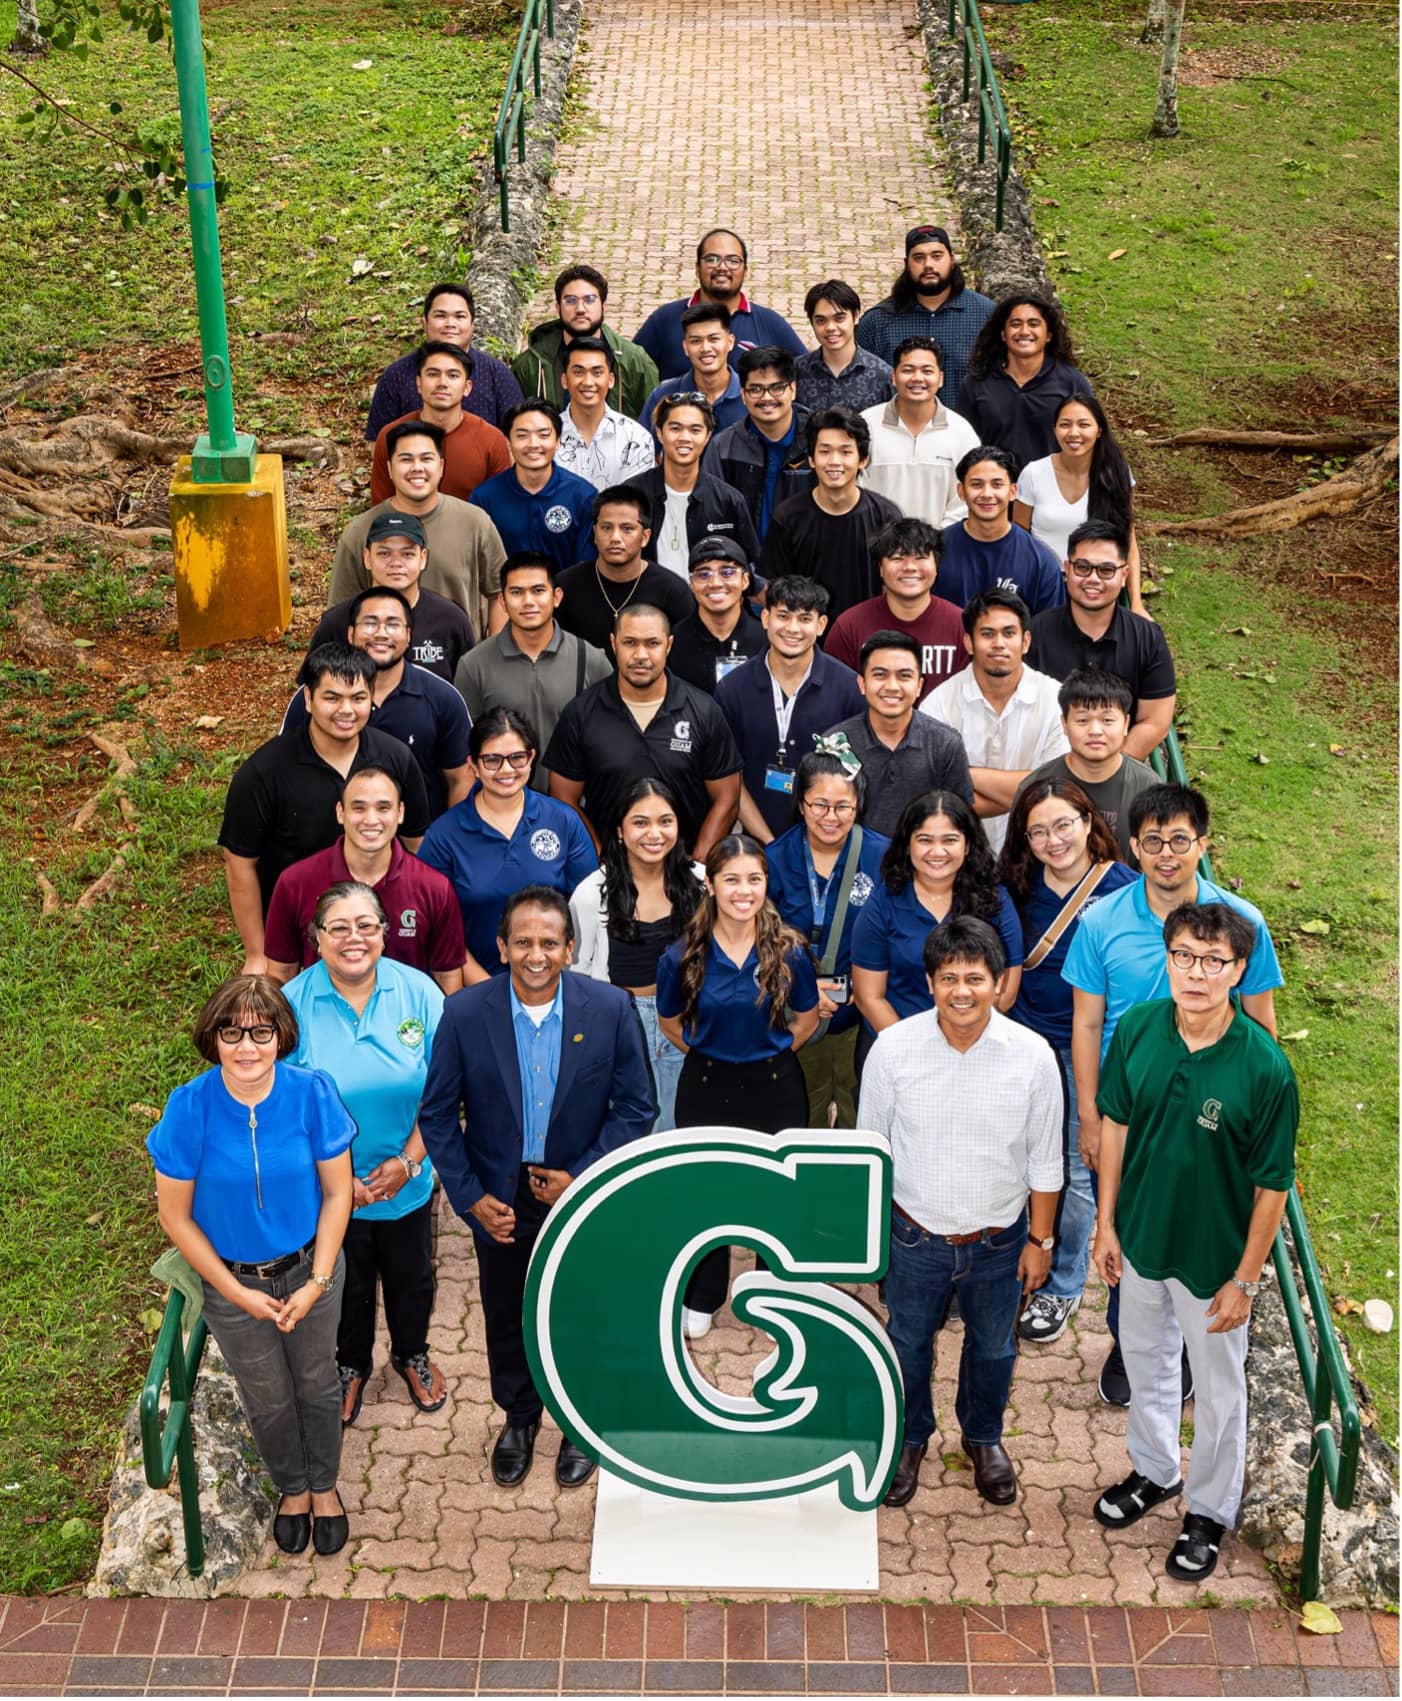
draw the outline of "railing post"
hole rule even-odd
[[[1321,1436],[1329,1426],[1331,1403],[1331,1385],[1321,1346],[1316,1355],[1311,1445],[1306,1499],[1304,1541],[1302,1550],[1300,1586],[1302,1600],[1312,1600],[1318,1597],[1325,1496],[1327,1473]]]
[[[541,55],[540,0],[531,0],[528,10],[534,19],[533,79],[535,96],[539,99],[541,92]]]
[[[191,1576],[202,1576],[205,1558],[199,1500],[199,1485],[192,1430],[193,1387],[186,1359],[186,1344],[178,1338],[170,1360],[169,1373],[172,1411],[179,1403],[187,1407],[179,1431],[176,1456],[187,1564]]]
[[[971,79],[971,52],[969,22],[961,1],[962,45],[963,49],[963,101],[967,103],[970,97]]]
[[[554,0],[546,0],[547,33],[553,41],[555,32],[555,11]]]

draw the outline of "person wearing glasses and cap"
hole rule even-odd
[[[702,456],[718,425],[711,403],[700,392],[682,389],[662,398],[654,411],[653,427],[662,449],[662,461],[625,481],[645,494],[651,503],[651,522],[642,555],[681,576],[688,576],[691,550],[704,540],[732,540],[748,563],[755,561],[760,549],[745,498],[731,485],[711,471],[702,471]]]
[[[887,297],[863,315],[856,330],[857,345],[894,365],[895,350],[910,337],[933,337],[943,352],[943,377],[938,399],[947,408],[953,408],[977,337],[993,311],[993,300],[967,286],[945,227],[923,223],[908,231],[905,238],[905,265]]]
[[[652,358],[662,379],[685,376],[690,364],[683,342],[682,313],[702,301],[722,303],[731,313],[729,328],[734,336],[736,354],[760,346],[776,346],[796,357],[807,351],[783,314],[750,301],[743,289],[748,263],[747,245],[735,232],[717,227],[704,234],[696,246],[697,290],[690,295],[657,307],[635,334],[634,342]]]
[[[750,581],[749,568],[739,547],[725,537],[699,541],[691,550],[688,578],[698,611],[676,625],[668,665],[673,673],[711,695],[727,675],[766,648],[766,635],[762,623],[744,604]]]

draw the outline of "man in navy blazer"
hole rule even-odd
[[[507,1416],[491,1456],[494,1477],[503,1486],[515,1486],[529,1473],[543,1408],[524,1351],[522,1312],[526,1273],[536,1236],[554,1202],[580,1173],[605,1154],[649,1132],[657,1112],[641,1026],[629,996],[617,987],[567,972],[575,939],[566,897],[551,888],[536,885],[515,892],[504,911],[497,944],[510,973],[464,989],[447,1001],[436,1035],[419,1116],[419,1129],[450,1202],[475,1235],[492,1396]],[[591,1476],[595,1462],[563,1438],[555,1471],[561,1487],[579,1486]]]

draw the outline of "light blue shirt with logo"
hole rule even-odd
[[[302,972],[283,989],[299,1023],[299,1046],[286,1061],[329,1074],[357,1130],[351,1149],[354,1174],[363,1180],[383,1161],[400,1153],[413,1132],[444,997],[436,982],[421,972],[382,956],[376,968],[376,987],[360,1017],[333,987],[324,962]],[[427,1160],[419,1177],[406,1182],[393,1199],[380,1201],[355,1211],[353,1221],[398,1220],[424,1204],[431,1195],[434,1174]]]
[[[563,1017],[563,976],[547,1013],[538,1023],[519,999],[513,986],[508,990],[521,1083],[523,1119],[523,1164],[540,1164],[544,1162],[545,1144],[560,1067]]]

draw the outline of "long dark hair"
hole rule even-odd
[[[656,797],[676,814],[678,807],[674,794],[666,784],[651,777],[636,780],[622,796],[603,841],[604,892],[608,930],[623,941],[636,942],[639,925],[633,912],[637,901],[636,885],[620,830],[630,811],[646,797]],[[670,903],[674,938],[682,932],[705,893],[693,874],[691,859],[678,831],[678,838],[662,863],[664,891]]]
[[[792,984],[792,970],[787,959],[794,950],[806,949],[806,943],[796,931],[784,923],[768,894],[756,915],[757,991],[756,1006],[769,1001],[771,1026],[784,1027],[784,1012]],[[686,924],[681,961],[683,1001],[681,1020],[684,1027],[694,1021],[718,911],[714,894],[708,891]],[[731,833],[717,843],[705,861],[706,873],[712,883],[729,863],[743,856],[753,857],[768,870],[762,846],[746,833]]]
[[[1054,798],[1062,800],[1083,819],[1090,821],[1088,848],[1093,863],[1119,860],[1120,851],[1114,834],[1085,791],[1072,780],[1044,780],[1026,785],[1018,796],[1010,813],[1004,845],[997,867],[997,877],[1021,912],[1035,887],[1039,862],[1027,838],[1027,826],[1031,811],[1040,804]]]
[[[1090,412],[1098,427],[1098,435],[1092,450],[1087,497],[1087,518],[1109,522],[1127,532],[1133,524],[1133,486],[1128,462],[1114,435],[1103,407],[1095,396],[1078,394],[1067,398],[1057,409],[1053,417],[1053,427],[1067,407],[1076,404]]]
[[[911,278],[908,266],[904,266],[891,287],[889,298],[894,312],[906,311],[918,303],[915,280]],[[956,262],[951,269],[947,284],[950,299],[957,297],[967,286],[961,266]]]
[[[1032,306],[1043,316],[1048,328],[1047,357],[1070,366],[1075,364],[1069,329],[1060,308],[1049,299],[1031,293],[1016,293],[999,301],[977,337],[970,355],[968,373],[972,376],[984,377],[1005,367],[1008,352],[1003,340],[1003,332],[1014,308],[1021,306]]]
[[[950,916],[967,915],[989,920],[1000,914],[995,863],[983,829],[972,809],[959,795],[948,791],[929,791],[914,799],[904,810],[881,865],[882,880],[891,894],[898,894],[912,884],[915,876],[909,848],[914,834],[927,819],[937,814],[946,816],[965,840],[965,858],[954,879]]]

